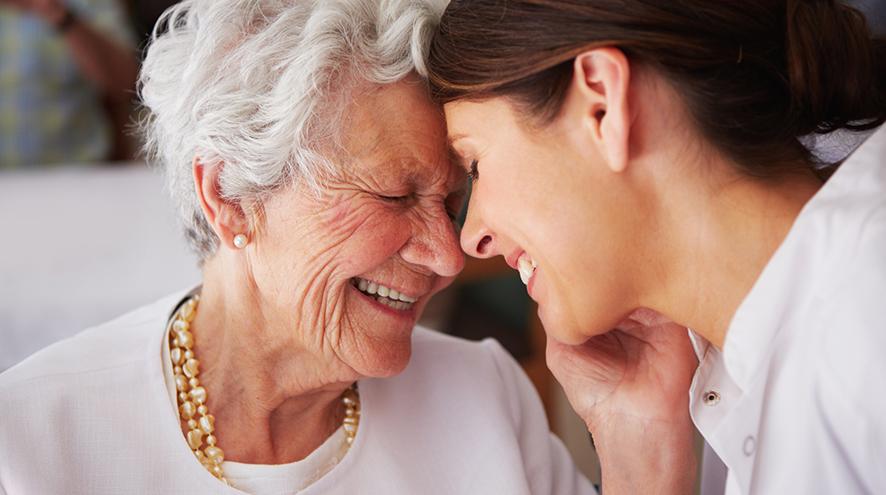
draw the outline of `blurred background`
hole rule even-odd
[[[0,0],[0,372],[41,348],[170,293],[199,283],[200,273],[176,222],[175,213],[164,195],[162,177],[137,158],[138,140],[130,133],[131,122],[139,116],[134,90],[141,52],[158,16],[175,1],[155,0]],[[575,416],[544,364],[544,335],[534,307],[516,273],[499,259],[483,261],[469,259],[465,270],[453,286],[439,295],[427,310],[421,323],[437,330],[470,339],[496,338],[523,366],[542,396],[553,431],[564,440],[577,462],[593,482],[600,483],[597,462],[585,428]],[[705,494],[721,493],[725,472],[708,451],[700,486]],[[859,0],[853,3],[865,10],[875,31],[886,35],[886,0]]]

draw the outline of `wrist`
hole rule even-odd
[[[695,484],[697,464],[694,448],[694,427],[689,419],[665,422],[634,418],[619,418],[619,420],[591,431],[601,467],[604,492],[611,494],[634,493],[691,494]]]

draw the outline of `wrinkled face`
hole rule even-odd
[[[602,158],[578,146],[582,130],[559,118],[541,130],[531,129],[503,98],[480,101],[457,101],[444,106],[452,146],[464,168],[476,168],[467,220],[460,239],[467,254],[478,257],[503,256],[511,266],[519,271],[530,295],[539,305],[539,315],[549,335],[564,343],[577,344],[612,328],[630,312],[633,295],[627,283],[627,273],[632,262],[635,229],[629,219],[638,214],[623,200],[628,196],[622,179],[605,167]]]
[[[292,335],[299,337],[301,345],[364,376],[388,376],[400,372],[409,361],[412,328],[431,295],[448,285],[465,264],[453,222],[464,200],[465,173],[454,165],[447,147],[442,111],[430,101],[422,84],[411,80],[380,88],[358,97],[348,112],[349,123],[344,144],[349,156],[340,160],[336,177],[326,182],[320,195],[300,186],[279,192],[264,204],[264,217],[257,237],[253,276],[264,301],[271,300],[272,311],[279,311],[281,320],[293,323]]]

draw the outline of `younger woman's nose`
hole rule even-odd
[[[467,217],[461,233],[461,245],[463,250],[469,255],[478,258],[490,258],[500,253],[498,252],[493,233],[485,226],[475,213],[475,209],[469,207]]]

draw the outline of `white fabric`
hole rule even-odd
[[[789,233],[734,316],[721,352],[695,335],[694,342],[701,361],[691,388],[691,409],[696,426],[729,469],[726,494],[837,494],[886,493],[886,357],[886,320],[883,309],[886,298],[886,128],[881,128],[847,161],[804,208]],[[720,400],[704,401],[707,392],[716,392]]]
[[[189,250],[170,201],[164,194],[162,177],[140,162],[129,165],[94,167],[72,166],[52,169],[0,173],[0,334],[0,371],[10,367],[36,351],[86,328],[99,324],[142,304],[201,280],[196,257]]]
[[[242,491],[255,495],[282,495],[299,492],[324,476],[341,461],[348,449],[343,427],[339,427],[326,441],[305,458],[299,461],[278,465],[265,465],[234,462],[227,460],[223,462],[225,477],[231,485]],[[168,400],[172,411],[181,419],[177,398],[173,367],[168,345],[161,345],[161,360]],[[168,324],[163,342],[169,342],[170,327]]]
[[[0,375],[0,491],[7,495],[38,494],[229,494],[242,493],[215,480],[191,454],[170,404],[162,370],[161,351],[167,321],[182,292],[49,347]],[[324,477],[304,490],[301,494],[485,494],[591,494],[595,491],[576,469],[563,445],[549,431],[542,406],[531,384],[514,360],[494,341],[471,343],[419,328],[414,331],[412,360],[406,370],[394,378],[361,380],[361,422],[357,439],[343,460]]]
[[[330,472],[341,460],[347,452],[344,430],[340,428],[321,445],[304,460],[282,465],[265,465],[249,464],[225,461],[223,465],[225,476],[229,483],[241,490],[254,495],[285,495],[302,491]]]

